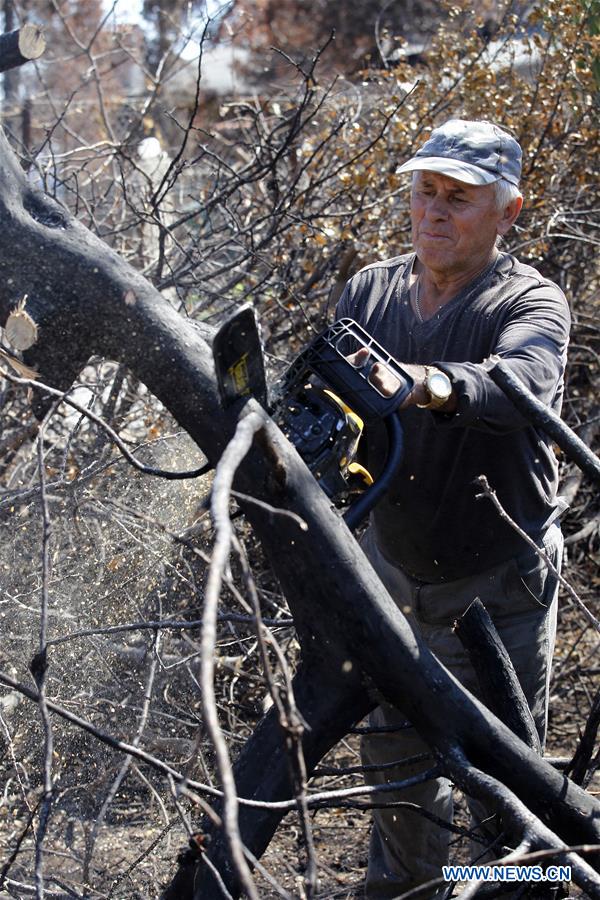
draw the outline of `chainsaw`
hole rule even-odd
[[[412,380],[396,361],[360,325],[350,318],[337,320],[316,337],[296,358],[268,396],[263,353],[254,310],[246,304],[222,324],[213,339],[213,354],[221,399],[226,407],[244,397],[253,396],[265,407],[304,461],[322,488],[341,511],[350,529],[356,528],[384,494],[401,461],[402,453],[402,430],[397,410],[414,386]],[[385,423],[388,436],[388,454],[384,465],[376,480],[356,459],[363,430],[381,419]],[[378,363],[387,366],[397,378],[398,388],[392,396],[384,396],[371,378],[373,367]]]

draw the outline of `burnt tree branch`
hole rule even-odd
[[[600,726],[600,692],[598,692],[593,701],[591,709],[584,731],[572,760],[566,768],[565,771],[575,783],[585,786],[590,777],[589,773],[598,733]]]
[[[477,676],[483,698],[488,708],[531,748],[541,754],[540,741],[531,712],[508,653],[488,612],[478,597],[473,602],[461,617],[454,623],[454,630],[466,649]]]
[[[558,445],[570,459],[574,461],[593,482],[600,485],[600,460],[590,449],[557,414],[545,404],[536,398],[501,359],[489,372],[490,377],[507,395],[522,414],[533,424],[547,433]]]

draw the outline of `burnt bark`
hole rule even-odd
[[[238,472],[236,488],[273,506],[290,509],[307,523],[303,531],[295,520],[250,505],[246,511],[267,551],[293,613],[305,662],[297,683],[302,713],[316,727],[304,737],[309,771],[328,748],[382,696],[400,708],[442,760],[459,749],[474,766],[506,785],[533,813],[569,844],[600,843],[600,804],[533,753],[448,673],[412,630],[379,581],[346,526],[288,442],[263,411],[264,425]],[[38,326],[38,341],[26,354],[26,361],[37,368],[41,379],[66,390],[92,353],[123,363],[156,395],[214,464],[234,433],[239,416],[248,411],[262,412],[255,400],[222,409],[210,349],[200,329],[181,317],[141,275],[57,204],[28,185],[4,136],[0,138],[0,325],[23,295],[28,294],[27,311]],[[290,791],[283,770],[280,727],[271,713],[257,730],[236,766],[239,792],[273,800]],[[243,810],[243,838],[260,852],[272,837],[280,815]],[[234,895],[239,888],[218,838],[208,852]],[[218,889],[205,886],[194,862],[195,884],[187,877],[179,898],[218,897]]]
[[[595,483],[600,483],[600,461],[590,448],[568,427],[552,409],[537,399],[500,359],[489,372],[490,376],[507,395],[522,414],[533,424],[547,433],[566,454]]]
[[[595,765],[592,761],[600,724],[600,691],[594,698],[585,729],[573,758],[565,770],[566,774],[577,784],[586,786],[590,778],[589,772],[591,767],[592,773],[597,767],[597,757]]]

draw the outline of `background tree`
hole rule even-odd
[[[197,0],[191,3],[185,3],[180,0],[144,0],[142,7],[142,14],[148,25],[146,40],[146,57],[147,63],[152,72],[156,73],[158,68],[163,66],[169,55],[176,55],[181,50],[182,38],[194,30],[199,18],[210,16],[220,17],[228,5],[224,4],[220,7],[213,4],[214,9],[207,9],[206,0]]]

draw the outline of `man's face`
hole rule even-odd
[[[458,275],[476,270],[487,263],[494,248],[497,234],[504,232],[503,222],[505,215],[496,205],[494,185],[472,186],[440,174],[424,171],[416,173],[411,194],[411,213],[413,246],[421,263],[432,271],[446,275]]]

